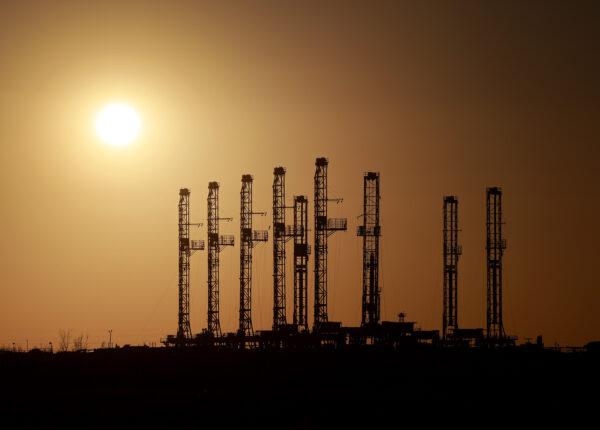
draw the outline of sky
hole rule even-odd
[[[177,328],[177,208],[179,188],[190,187],[192,221],[205,222],[208,181],[220,182],[221,215],[235,218],[221,225],[221,234],[236,234],[236,246],[221,253],[221,322],[224,332],[237,329],[239,294],[239,198],[241,174],[254,174],[254,208],[269,215],[255,218],[255,229],[269,229],[273,167],[286,166],[287,201],[291,204],[293,195],[308,194],[311,218],[315,157],[329,157],[329,195],[343,197],[343,203],[330,206],[330,217],[348,217],[349,230],[330,237],[329,317],[350,326],[360,324],[361,242],[355,233],[362,207],[362,176],[365,171],[381,172],[381,257],[382,319],[394,321],[401,310],[422,329],[442,329],[442,197],[457,194],[463,253],[459,265],[459,326],[485,327],[485,187],[503,187],[507,246],[504,263],[504,320],[506,331],[522,340],[542,334],[546,344],[580,345],[600,337],[599,209],[600,63],[600,8],[596,2],[513,1],[493,2],[464,1],[362,2],[27,1],[4,0],[0,5],[0,345],[36,346],[56,342],[61,329],[88,335],[91,347],[108,340],[109,328],[117,344],[157,343]],[[121,100],[135,107],[142,120],[142,135],[128,147],[116,148],[102,143],[94,131],[94,117],[104,105]],[[272,318],[272,242],[254,248],[253,317],[255,329],[270,329]],[[206,327],[206,252],[192,255],[191,322],[194,334]],[[288,320],[292,315],[292,258],[288,258]],[[206,239],[206,227],[192,228],[192,239]],[[312,322],[313,283],[309,285],[309,318]]]

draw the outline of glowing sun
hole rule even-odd
[[[113,103],[106,106],[98,113],[95,123],[96,133],[105,143],[116,146],[124,146],[132,142],[138,137],[141,127],[141,120],[134,108],[129,105],[122,103]]]

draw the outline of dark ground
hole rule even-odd
[[[380,350],[226,351],[121,348],[90,353],[0,353],[1,422],[14,424],[3,428],[60,426],[77,427],[172,427],[179,422],[192,424],[191,428],[203,428],[215,423],[226,428],[246,423],[248,428],[264,427],[297,428],[413,427],[415,420],[423,427],[448,419],[448,423],[475,426],[502,423],[567,423],[569,428],[583,421],[596,428],[600,396],[600,353],[559,353],[555,351],[515,349],[502,351],[421,349],[397,352]]]

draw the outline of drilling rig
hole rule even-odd
[[[458,328],[458,304],[457,295],[458,273],[458,264],[459,258],[462,253],[462,248],[458,242],[458,200],[456,196],[444,196],[443,201],[443,312],[442,333],[443,339],[448,340],[449,337],[455,333]]]
[[[219,311],[219,288],[220,284],[219,275],[219,268],[220,264],[219,255],[223,247],[234,245],[234,239],[233,235],[219,235],[219,221],[231,221],[233,218],[219,218],[219,184],[216,182],[210,182],[208,186],[207,211],[208,237],[208,293],[207,332],[211,337],[216,338],[221,336],[220,318]]]
[[[361,324],[363,327],[376,325],[380,323],[380,299],[379,276],[379,246],[381,232],[379,207],[380,201],[380,175],[376,172],[369,172],[364,175],[363,182],[363,225],[358,227],[357,231],[357,235],[363,237],[363,260],[362,264],[363,268],[362,281],[362,315]]]
[[[486,227],[487,236],[486,243],[487,267],[487,336],[488,342],[500,344],[504,342],[506,337],[503,324],[503,268],[502,263],[504,251],[506,248],[506,242],[503,236],[502,230],[504,224],[502,218],[502,190],[497,187],[492,187],[486,189],[486,208],[487,206]]]
[[[285,168],[281,167],[274,168],[273,193],[273,304],[273,330],[276,331],[287,326],[286,309],[286,244],[290,238],[295,237],[295,232],[291,226],[286,226],[286,209],[291,209],[285,203]]]
[[[182,346],[188,345],[192,338],[190,320],[190,261],[193,251],[204,250],[204,241],[200,240],[190,240],[190,226],[201,226],[201,223],[190,223],[190,190],[186,188],[182,188],[179,192],[178,217],[178,307],[178,328],[176,336],[168,336],[166,343],[171,345]]]
[[[239,324],[238,335],[243,338],[248,338],[254,335],[251,310],[252,302],[252,250],[256,243],[261,242],[266,242],[268,239],[268,231],[256,231],[252,229],[252,221],[253,215],[266,215],[266,212],[253,212],[252,194],[253,178],[250,174],[242,175],[242,185],[240,195],[241,206],[240,217],[240,293]],[[243,346],[246,341],[242,341]]]
[[[308,243],[308,200],[306,196],[294,196],[294,223],[293,227],[294,239],[294,301],[293,324],[297,327],[299,331],[304,331],[308,330],[308,257],[310,254],[310,246]]]
[[[343,218],[328,218],[328,203],[331,201],[338,203],[342,202],[341,198],[328,199],[328,160],[325,158],[317,158],[315,164],[316,168],[314,178],[314,200],[315,204],[314,217],[315,230],[314,235],[314,262],[314,286],[315,290],[314,315],[314,324],[313,328],[316,332],[320,330],[329,323],[328,314],[328,304],[327,300],[328,282],[327,271],[328,237],[337,231],[343,231],[347,230],[347,219]]]

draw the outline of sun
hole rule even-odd
[[[106,143],[115,146],[125,146],[134,141],[139,135],[141,128],[141,120],[134,108],[127,104],[123,103],[111,103],[103,108],[98,114],[95,121],[95,126],[96,132],[100,139]]]

